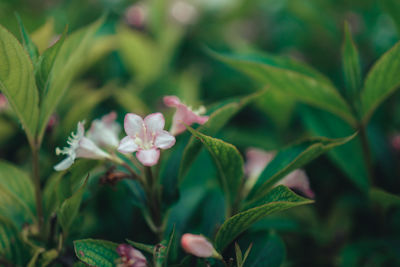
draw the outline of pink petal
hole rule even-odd
[[[306,174],[303,170],[299,169],[297,169],[290,173],[280,181],[276,184],[279,185],[284,185],[290,188],[299,190],[302,193],[306,196],[310,198],[314,198],[314,192],[311,190],[308,178]]]
[[[209,116],[197,116],[196,121],[197,123],[202,125],[203,124],[207,122],[209,118]]]
[[[269,163],[273,158],[275,156],[275,152],[270,151],[266,151],[259,149],[254,148],[250,148],[246,150],[246,155],[245,172],[247,177],[250,178],[258,178]]]
[[[128,153],[132,153],[138,150],[138,147],[134,140],[134,139],[129,136],[126,136],[121,140],[119,145],[117,149],[119,152],[127,154]]]
[[[156,136],[155,142],[155,146],[162,149],[167,149],[171,147],[175,144],[175,137],[172,135],[167,131],[164,130]]]
[[[169,107],[178,107],[181,103],[178,97],[174,96],[165,96],[163,99],[165,105]]]
[[[199,235],[187,234],[189,233],[182,235],[181,241],[181,245],[185,252],[186,252],[198,257],[205,258],[211,257],[214,253],[214,249],[215,250],[213,246],[205,237]]]
[[[145,166],[152,166],[156,164],[157,164],[158,161],[160,156],[160,152],[158,149],[152,148],[154,149],[144,150],[139,150],[136,154],[136,156],[141,163]]]
[[[147,132],[152,133],[157,133],[163,130],[164,129],[165,121],[163,115],[160,113],[154,113],[145,117],[144,121],[145,127],[146,125]]]
[[[117,117],[117,113],[114,111],[111,112],[103,116],[101,119],[105,124],[109,124],[115,121]]]
[[[137,115],[132,113],[127,113],[124,120],[124,127],[125,131],[128,136],[134,137],[139,134],[143,131],[143,127],[144,123],[142,118],[141,117]]]

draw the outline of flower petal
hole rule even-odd
[[[169,107],[176,107],[180,105],[181,103],[178,97],[174,96],[165,96],[163,99],[165,105]]]
[[[307,174],[302,170],[300,169],[296,169],[290,173],[277,183],[277,185],[284,185],[290,188],[295,189],[296,189],[302,193],[306,196],[310,198],[314,198],[314,192],[311,190]]]
[[[136,154],[137,157],[140,162],[145,166],[152,166],[156,164],[157,164],[158,161],[160,156],[160,152],[158,149],[152,148],[154,149],[144,150],[139,150]]]
[[[172,135],[167,131],[164,130],[156,136],[155,141],[155,146],[162,149],[167,149],[172,147],[175,143],[175,137]]]
[[[117,150],[122,153],[128,154],[126,153],[132,153],[138,150],[138,147],[135,142],[134,139],[129,136],[126,136],[121,140]]]
[[[141,117],[137,115],[132,113],[127,113],[124,120],[124,127],[125,131],[128,136],[134,137],[142,132],[143,130],[144,123],[142,118]]]
[[[79,146],[77,150],[76,151],[76,157],[97,159],[108,158],[110,157],[110,155],[102,150],[91,140],[89,138],[83,137],[79,142]]]
[[[145,117],[144,122],[145,125],[148,133],[157,133],[163,130],[164,129],[165,121],[165,120],[162,114],[160,113],[154,113]]]
[[[67,169],[74,163],[74,159],[72,157],[68,157],[66,158],[62,161],[53,167],[57,171],[62,171]]]
[[[204,237],[203,236],[186,233],[181,238],[181,245],[185,252],[189,253],[198,257],[205,258],[211,257],[214,253],[215,250],[212,244]]]

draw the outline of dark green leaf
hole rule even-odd
[[[369,72],[365,81],[363,89],[361,93],[361,110],[362,120],[366,123],[378,106],[394,92],[400,86],[400,42],[399,42],[383,55],[375,64]]]
[[[277,90],[295,99],[331,112],[343,118],[353,125],[355,124],[355,120],[353,116],[350,108],[334,86],[328,79],[307,67],[302,67],[300,63],[284,64],[281,63],[282,60],[274,60],[257,57],[217,54],[219,53],[211,52],[215,57],[241,71],[257,81],[263,86],[267,86],[272,90]]]
[[[398,32],[400,35],[400,15],[399,17],[400,11],[400,2],[396,0],[381,0],[383,1],[379,1],[383,6],[385,10],[392,18],[397,26]]]
[[[346,21],[344,28],[344,41],[342,47],[342,59],[343,69],[346,87],[346,93],[350,101],[355,100],[358,95],[361,88],[362,79],[361,74],[361,69],[359,55],[358,50],[352,38],[349,25]]]
[[[155,246],[151,245],[144,244],[137,242],[132,241],[128,239],[126,241],[131,245],[137,249],[142,250],[140,251],[146,252],[150,254],[153,254],[154,252]]]
[[[24,253],[28,254],[21,240],[19,231],[13,223],[7,217],[0,216],[0,259],[3,258],[11,262],[18,264],[22,266],[27,255],[24,255]]]
[[[249,194],[249,199],[253,200],[262,197],[282,178],[294,170],[299,168],[326,152],[333,148],[344,144],[353,139],[356,135],[356,133],[348,137],[333,139],[325,138],[321,137],[313,138],[308,141],[304,141],[282,150],[277,153],[277,154],[262,173]]]
[[[387,192],[382,189],[374,187],[373,189],[372,187],[369,194],[372,201],[378,204],[386,209],[391,207],[394,206],[400,206],[400,196]]]
[[[18,14],[16,14],[17,19],[19,24],[22,40],[23,45],[25,49],[28,53],[33,63],[35,64],[38,58],[39,54],[38,50],[36,46],[31,39],[25,28],[23,23],[22,20]]]
[[[119,258],[119,256],[116,250],[118,244],[107,241],[101,240],[87,239],[83,239],[85,240],[80,240],[74,241],[74,245],[75,253],[78,259],[82,261],[90,266],[107,267],[111,267],[115,266],[115,260]]]
[[[240,153],[236,147],[221,140],[204,135],[190,127],[186,127],[190,132],[203,143],[211,155],[218,170],[220,179],[219,182],[227,200],[227,204],[232,207],[237,199],[239,193],[239,189],[242,183],[244,173],[243,172],[243,159]]]
[[[237,99],[227,103],[221,107],[215,109],[209,117],[209,119],[204,125],[200,126],[197,130],[201,133],[206,135],[213,136],[218,133],[233,116],[239,112],[242,108],[262,95],[266,91],[262,91],[248,96],[241,99]],[[196,158],[202,147],[201,141],[192,136],[187,145],[184,151],[179,172],[179,181],[182,181],[187,172],[192,164]]]
[[[32,63],[29,57],[26,53],[24,49],[19,43],[15,37],[4,28],[0,26],[0,90],[4,93],[13,109],[17,115],[27,135],[30,144],[33,145],[38,121],[39,112],[38,103],[39,99],[34,76]]]
[[[275,188],[269,193],[269,197],[265,198],[264,204],[241,212],[226,220],[220,228],[217,233],[215,241],[217,251],[222,251],[239,235],[250,227],[254,223],[274,212],[285,210],[292,207],[312,203],[313,201],[301,197],[297,195],[284,186],[282,185]]]

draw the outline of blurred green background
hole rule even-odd
[[[76,0],[65,1],[11,0],[0,0],[0,23],[20,38],[15,12],[20,15],[28,31],[38,43],[39,49],[47,47],[66,26],[70,33],[91,23],[106,13],[106,19],[76,81],[54,114],[54,125],[49,127],[40,160],[45,174],[51,175],[51,167],[59,160],[54,155],[54,147],[63,145],[67,136],[76,126],[76,122],[83,119],[90,120],[113,110],[118,111],[120,123],[126,111],[144,114],[158,110],[171,114],[162,104],[162,96],[175,94],[189,103],[211,105],[232,97],[246,95],[261,88],[245,76],[210,56],[206,49],[239,53],[260,53],[292,58],[308,64],[330,78],[339,89],[344,87],[341,64],[341,53],[344,20],[348,22],[360,53],[363,75],[375,61],[399,40],[400,26],[400,3],[395,0],[302,0],[178,0],[174,1]],[[350,178],[354,173],[338,159],[323,155],[305,168],[316,196],[316,204],[272,216],[251,228],[254,238],[264,238],[276,246],[285,246],[285,255],[266,254],[287,266],[400,266],[400,209],[367,201],[367,196],[360,185]],[[342,121],[332,115],[296,102],[288,97],[277,94],[258,101],[242,112],[217,136],[235,145],[242,151],[251,146],[271,150],[281,148],[301,137],[312,135],[339,136],[329,131],[318,131],[320,125],[316,121],[324,121],[325,128],[341,129],[339,135],[349,131]],[[100,187],[93,182],[93,192],[86,207],[81,232],[75,236],[96,237],[122,242],[126,237],[140,241],[145,235],[145,224],[129,195],[133,185],[121,182],[116,188]],[[176,222],[179,233],[186,231],[185,224],[205,234],[212,234],[214,225],[221,222],[221,195],[213,178],[216,174],[208,155],[203,152],[189,174],[192,179],[184,184],[180,200],[171,212],[171,224]],[[400,194],[400,152],[391,146],[391,136],[400,133],[400,96],[397,92],[375,114],[368,128],[378,185],[391,193]],[[0,157],[19,164],[27,164],[26,156],[29,152],[23,133],[10,110],[0,111]],[[348,146],[350,160],[357,151]],[[239,240],[247,245],[249,240]]]

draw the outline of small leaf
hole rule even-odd
[[[46,20],[46,22],[31,34],[31,38],[38,48],[39,52],[39,54],[42,54],[48,47],[51,42],[51,41],[55,34],[54,29],[54,18],[51,17]]]
[[[235,247],[236,261],[237,267],[243,267],[243,259],[242,252],[239,245],[235,241]]]
[[[74,245],[75,253],[78,259],[91,266],[111,267],[115,266],[115,260],[119,258],[119,256],[116,250],[118,244],[112,242],[101,240],[89,239],[80,240],[74,241]]]
[[[144,244],[137,242],[132,241],[128,239],[126,241],[131,245],[137,249],[142,250],[140,251],[146,252],[150,254],[153,254],[155,247],[156,246]]]
[[[281,211],[293,207],[306,204],[313,203],[313,201],[301,197],[292,192],[291,190],[284,186],[280,185],[270,191],[264,201],[265,204],[248,209],[233,216],[225,221],[218,231],[215,240],[216,249],[222,252],[229,244],[232,241],[239,235],[246,230],[253,224],[271,213]]]
[[[33,63],[36,63],[39,54],[38,50],[36,46],[31,39],[25,28],[21,18],[17,13],[16,16],[16,17],[18,21],[20,29],[23,45],[25,49],[28,53]]]
[[[263,86],[268,86],[272,90],[277,90],[297,100],[328,111],[341,117],[353,125],[356,123],[355,119],[350,108],[329,79],[308,67],[294,62],[288,63],[281,59],[258,56],[227,55],[219,53],[211,52],[213,56],[237,69],[252,78]]]
[[[361,95],[361,113],[363,122],[366,123],[380,104],[399,88],[400,84],[400,42],[399,42],[382,56],[378,60],[374,65],[367,75]]]
[[[356,133],[348,137],[333,139],[325,138],[321,137],[317,138],[312,138],[311,140],[302,142],[282,150],[277,153],[277,154],[264,170],[258,179],[251,191],[248,198],[252,200],[262,197],[282,178],[294,170],[300,168],[324,153],[335,147],[345,144],[354,138],[357,133]]]
[[[382,189],[374,187],[373,189],[372,187],[369,194],[372,201],[377,203],[383,207],[385,209],[387,209],[393,206],[400,206],[400,196],[387,192]]]
[[[361,88],[362,79],[361,74],[361,69],[359,55],[358,50],[352,38],[348,22],[345,22],[344,31],[344,41],[342,47],[342,59],[343,69],[346,87],[346,93],[349,100],[351,101],[355,100],[358,95]]]
[[[88,175],[83,185],[69,198],[64,201],[61,206],[58,212],[57,213],[59,222],[65,235],[67,234],[71,225],[75,219],[78,214],[81,203],[86,185],[88,180],[89,175]]]
[[[20,170],[13,165],[4,161],[0,161],[0,214],[9,218],[19,226],[27,222],[34,222],[36,212],[34,194],[34,186],[29,176],[24,172]]]
[[[67,26],[58,41],[52,46],[45,50],[43,54],[39,58],[37,64],[36,62],[35,71],[36,83],[42,96],[46,92],[46,88],[48,83],[49,77],[51,77],[53,66],[62,45],[63,45],[67,32],[68,27]]]
[[[243,159],[236,147],[221,140],[204,135],[190,127],[186,127],[190,132],[203,143],[211,155],[218,170],[220,179],[220,185],[226,197],[228,206],[232,207],[237,199],[244,174]]]
[[[34,143],[34,139],[38,122],[39,111],[38,104],[39,99],[34,76],[32,62],[22,46],[19,43],[15,37],[0,25],[0,90],[4,93],[13,109],[21,122],[22,126],[32,147]]]
[[[233,116],[237,114],[242,108],[259,97],[264,94],[265,91],[261,91],[250,95],[241,99],[232,100],[224,104],[214,110],[209,117],[208,121],[197,129],[201,133],[206,135],[213,136],[217,134]],[[202,147],[201,141],[192,136],[187,145],[183,153],[181,164],[179,172],[178,179],[181,183],[188,170],[196,158]]]

